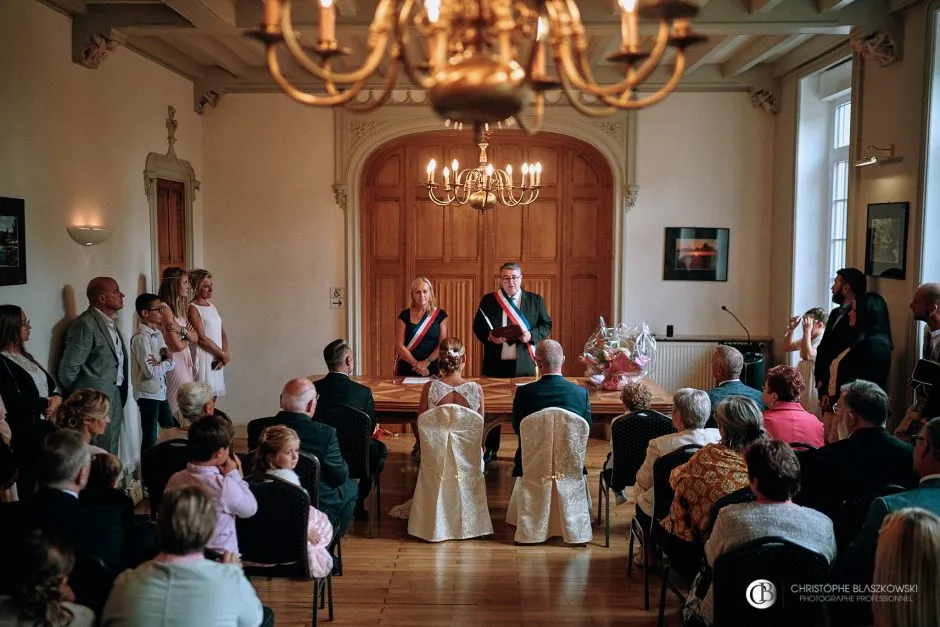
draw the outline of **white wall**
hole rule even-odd
[[[133,299],[145,285],[152,290],[149,211],[142,174],[148,152],[165,152],[167,105],[175,105],[179,122],[177,155],[190,161],[201,176],[201,120],[193,111],[191,83],[121,47],[95,71],[71,63],[71,20],[33,0],[5,0],[0,3],[0,185],[0,195],[26,199],[27,285],[0,287],[0,302],[22,305],[32,321],[32,337],[27,348],[44,364],[48,363],[54,334],[59,335],[68,319],[88,306],[84,294],[88,280],[97,275],[113,275],[128,297],[118,323],[128,338],[133,328]],[[67,236],[66,225],[103,224],[114,229],[111,239],[100,245],[83,249]],[[200,203],[197,198],[194,220],[197,258],[202,254]]]
[[[672,95],[662,103],[638,113],[637,183],[640,187],[638,204],[625,218],[624,321],[647,320],[655,333],[665,333],[666,324],[674,325],[676,335],[744,335],[737,323],[720,309],[722,303],[735,312],[754,335],[769,335],[770,262],[771,176],[773,157],[773,117],[752,105],[745,93],[680,93]],[[663,281],[664,227],[719,227],[731,229],[728,282]]]
[[[288,379],[326,371],[321,352],[326,343],[345,335],[345,309],[329,309],[329,287],[345,286],[344,214],[335,203],[331,187],[333,179],[333,111],[306,108],[279,94],[228,95],[204,120],[205,266],[213,273],[216,294],[213,300],[221,312],[233,357],[225,372],[229,394],[218,402],[239,423],[277,412],[279,391]]]

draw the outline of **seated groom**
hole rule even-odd
[[[348,467],[341,454],[335,428],[311,420],[317,405],[317,394],[313,384],[307,379],[300,378],[287,381],[280,396],[281,411],[275,416],[253,420],[247,426],[249,451],[257,448],[261,433],[267,426],[284,425],[296,430],[299,438],[301,451],[317,456],[320,462],[319,509],[327,514],[333,524],[339,524],[339,535],[343,535],[352,519],[357,489],[355,482],[349,475]]]
[[[370,388],[349,379],[354,370],[353,354],[350,346],[343,339],[337,339],[326,346],[323,353],[329,372],[324,378],[314,382],[319,397],[317,407],[321,411],[333,407],[345,405],[361,411],[370,417],[373,433],[377,426],[373,396]],[[388,455],[388,448],[382,441],[372,438],[370,442],[369,457],[369,465],[373,475],[381,473]],[[355,520],[368,521],[368,513],[364,506],[365,501],[372,487],[371,482],[360,480],[355,512]]]
[[[715,418],[715,412],[719,403],[729,396],[745,396],[755,401],[762,412],[766,409],[761,391],[744,384],[740,379],[744,366],[744,359],[742,354],[735,348],[725,345],[718,345],[713,352],[711,362],[713,376],[717,386],[707,391],[711,404],[711,413],[707,427],[716,427]]]
[[[549,339],[539,342],[536,348],[535,360],[542,374],[540,379],[534,382],[517,388],[513,404],[513,413],[512,424],[514,432],[519,436],[522,419],[540,410],[551,407],[565,409],[583,417],[591,426],[591,414],[588,392],[584,387],[567,381],[561,373],[565,358],[562,347],[557,341]],[[515,456],[513,475],[517,477],[523,474],[520,436],[519,444]]]

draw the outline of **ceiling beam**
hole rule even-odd
[[[197,60],[201,57],[212,61],[207,66],[216,65],[232,75],[236,77],[244,76],[251,69],[252,65],[247,63],[212,36],[169,36],[164,40],[167,44],[177,49],[181,52]]]
[[[130,49],[153,61],[158,64],[191,80],[199,79],[204,77],[206,69],[189,56],[184,54],[157,38],[151,37],[137,38],[124,44]]]
[[[235,7],[231,0],[161,0],[167,5],[186,18],[197,28],[222,24],[234,27],[236,19]]]
[[[786,36],[764,36],[756,39],[737,52],[721,65],[721,71],[724,76],[737,76],[751,69],[776,54],[786,45],[790,38]]]
[[[854,2],[856,0],[818,0],[818,9],[820,13],[824,13],[842,10]]]
[[[335,0],[336,7],[340,16],[352,17],[356,16],[358,11],[357,0]]]
[[[713,37],[708,41],[689,48],[686,54],[686,76],[693,74],[704,66],[713,63],[715,59],[719,59],[741,46],[749,39],[750,35],[737,35],[739,36]]]
[[[774,61],[772,65],[772,73],[774,77],[779,77],[789,73],[801,67],[805,64],[839,47],[845,47],[846,56],[851,56],[851,50],[848,36],[826,35],[820,35],[812,38],[803,44]]]
[[[750,14],[759,14],[768,13],[774,9],[784,1],[782,0],[744,0],[747,4],[747,9]]]

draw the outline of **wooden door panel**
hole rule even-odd
[[[569,345],[567,352],[570,360],[582,352],[583,346],[596,327],[599,321],[599,316],[604,316],[605,320],[610,321],[609,312],[601,311],[598,299],[598,281],[596,276],[582,275],[573,277],[570,282],[569,299],[566,309],[567,314],[564,320],[563,334],[570,339]]]
[[[582,188],[586,187],[592,189],[596,188],[600,182],[599,175],[593,163],[584,156],[579,154],[573,155],[573,164],[571,170],[571,181],[576,188]]]
[[[523,258],[527,261],[557,261],[559,249],[557,239],[559,234],[558,223],[558,207],[555,201],[539,199],[524,209],[526,220],[524,253]]]
[[[164,269],[171,266],[187,267],[186,250],[184,185],[182,182],[157,179],[157,214],[156,219],[157,239],[158,271],[161,276]]]
[[[523,259],[523,221],[525,209],[520,207],[510,207],[498,206],[489,212],[492,218],[487,225],[487,229],[492,232],[493,242],[493,256],[496,261],[496,267],[507,261]]]
[[[568,232],[572,235],[568,241],[570,253],[569,260],[574,261],[595,261],[599,253],[603,252],[604,246],[598,246],[600,236],[598,232],[598,226],[601,221],[600,210],[597,202],[592,200],[574,200],[572,208],[572,213],[575,217]]]
[[[445,212],[446,208],[438,205],[429,200],[415,202],[415,219],[411,223],[411,233],[409,239],[414,246],[414,259],[419,262],[427,262],[432,261],[443,262],[446,256],[445,251],[445,241],[447,237],[445,227]]]
[[[374,312],[367,337],[381,337],[387,341],[378,342],[373,351],[371,358],[369,372],[382,376],[392,376],[394,359],[396,354],[395,341],[396,321],[402,309],[403,296],[407,296],[410,281],[404,285],[400,275],[396,274],[391,276],[385,275],[377,276],[374,282],[375,287],[373,300]]]
[[[452,262],[463,262],[472,261],[478,263],[483,256],[482,238],[483,218],[480,212],[468,206],[452,207],[446,209],[449,222],[449,228],[446,235],[450,243],[449,252],[449,257]]]
[[[372,229],[364,229],[364,233],[371,231],[372,235],[371,249],[374,259],[378,261],[394,261],[402,258],[401,241],[401,229],[403,225],[403,205],[397,201],[378,201],[373,204],[372,219]]]
[[[431,279],[438,302],[447,312],[448,334],[461,339],[465,346],[467,359],[466,374],[479,372],[479,362],[481,351],[481,347],[474,337],[472,330],[472,324],[479,300],[479,276],[438,276]]]
[[[379,162],[373,172],[373,177],[370,184],[376,188],[393,188],[397,189],[401,183],[403,154],[390,154],[388,158]],[[423,182],[426,179],[419,179]]]

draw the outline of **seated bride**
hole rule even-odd
[[[455,337],[447,337],[440,343],[439,358],[440,378],[429,381],[422,389],[418,410],[419,416],[427,410],[446,404],[453,404],[469,408],[482,416],[484,412],[484,401],[482,389],[477,382],[464,380],[463,375],[466,364],[466,349],[461,340]],[[406,503],[393,508],[389,513],[392,517],[407,518],[411,508],[412,501],[410,498]]]

